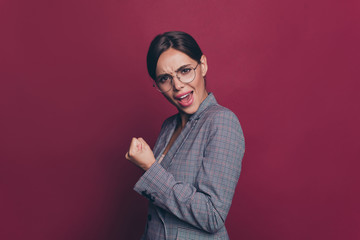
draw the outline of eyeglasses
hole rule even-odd
[[[175,71],[175,74],[179,81],[183,83],[188,83],[192,82],[195,78],[196,74],[196,68],[197,68],[199,64],[198,62],[195,68],[194,68],[188,65],[183,66],[179,68],[179,69]],[[154,84],[153,86],[157,88],[158,91],[163,92],[161,93],[167,92],[172,88],[173,84],[173,76],[169,74],[164,74],[159,76],[155,79]]]

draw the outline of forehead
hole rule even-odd
[[[192,64],[196,62],[196,61],[189,57],[189,56],[182,52],[172,48],[170,48],[161,54],[157,62],[156,75],[173,72],[183,65]]]

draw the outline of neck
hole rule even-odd
[[[180,127],[182,129],[184,128],[190,116],[190,115],[187,114],[183,112],[179,111],[180,117],[180,122],[177,124],[179,124],[178,127]],[[205,90],[204,96],[202,100],[201,99],[201,103],[205,100],[208,95],[208,92]]]
[[[180,122],[177,124],[179,124],[178,127],[180,127],[182,129],[184,128],[189,118],[189,115],[184,113],[180,112]]]

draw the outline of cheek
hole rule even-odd
[[[168,101],[172,103],[173,101],[173,99],[171,97],[172,93],[171,95],[171,91],[168,92],[164,93],[163,94],[163,95]]]
[[[194,88],[196,88],[199,93],[200,90],[200,92],[204,90],[205,88],[205,84],[204,79],[200,76],[197,80],[196,78],[196,82],[194,84]]]
[[[167,99],[171,98],[169,97],[171,96],[167,93],[163,93],[163,96]]]

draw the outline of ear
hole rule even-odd
[[[202,76],[205,77],[208,69],[207,60],[206,56],[204,55],[203,54],[200,60],[200,61]]]

